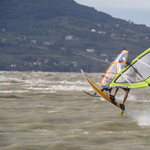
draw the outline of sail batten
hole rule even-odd
[[[122,73],[121,72],[121,76],[134,88],[135,88],[127,78],[126,79]]]
[[[142,63],[150,68],[150,65],[149,65],[138,59],[136,60]]]

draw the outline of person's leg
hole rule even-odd
[[[110,95],[110,99],[114,101],[115,99],[116,93],[118,92],[119,88],[116,88],[114,94],[115,95]]]
[[[126,90],[125,93],[124,99],[122,104],[124,104],[128,96],[129,90]]]
[[[112,88],[109,88],[109,95],[111,95]]]
[[[119,89],[120,88],[116,88],[114,93],[114,97],[115,97]]]

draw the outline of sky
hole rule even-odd
[[[123,19],[124,20],[129,21],[129,20],[135,23],[136,24],[143,24],[149,27],[150,27],[150,0],[73,0],[79,4],[86,5],[84,6],[94,7],[96,10],[101,11],[110,15],[115,18]]]

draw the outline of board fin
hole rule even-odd
[[[123,117],[124,111],[122,109],[121,113],[121,117]]]

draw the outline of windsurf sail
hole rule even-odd
[[[150,85],[150,48],[149,48],[143,52],[143,53],[138,56],[125,68],[117,75],[116,76],[111,82],[109,86],[111,87],[126,88],[138,88],[145,87],[149,85]]]
[[[123,50],[114,60],[109,67],[103,76],[100,82],[99,86],[101,86],[103,88],[110,83],[115,76],[125,67],[129,52],[128,50]]]

